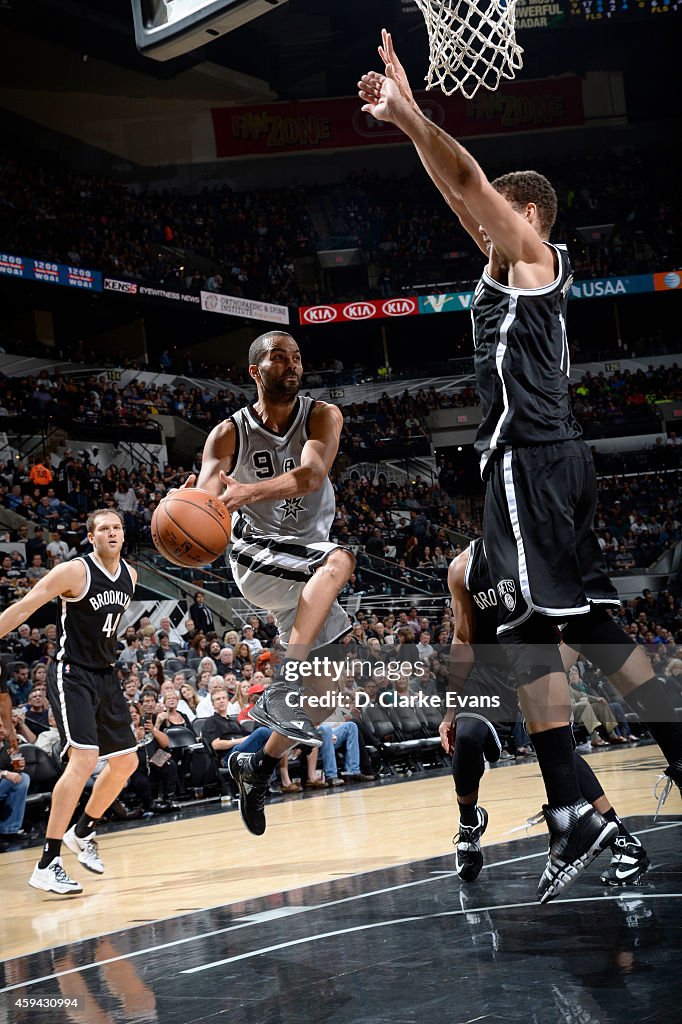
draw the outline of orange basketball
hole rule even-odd
[[[216,496],[196,487],[178,490],[162,499],[154,513],[151,524],[152,539],[157,550],[172,564],[191,568],[205,565],[212,562],[223,553],[230,539],[231,516],[224,505]]]

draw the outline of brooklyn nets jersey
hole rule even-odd
[[[565,246],[546,243],[556,255],[558,269],[556,279],[545,287],[530,289],[511,288],[496,281],[485,271],[475,290],[471,313],[473,326],[475,373],[482,406],[482,421],[478,429],[475,447],[481,459],[481,472],[495,449],[527,446],[579,438],[582,433],[573,415],[568,391],[570,365],[565,320],[567,298],[572,280],[572,272]]]
[[[111,667],[117,659],[117,629],[121,617],[131,602],[134,592],[134,585],[130,569],[125,561],[121,560],[116,575],[112,576],[91,554],[81,558],[86,570],[86,582],[83,592],[76,598],[61,598],[61,608],[57,628],[57,662],[72,663],[88,669],[105,669]]]
[[[236,448],[231,476],[242,483],[256,483],[285,473],[301,465],[302,449],[307,440],[310,415],[315,403],[312,398],[298,396],[293,421],[284,434],[280,435],[272,431],[260,422],[251,406],[244,407],[231,417],[236,429]],[[232,533],[236,539],[263,537],[287,539],[304,544],[327,541],[335,513],[335,499],[332,485],[328,477],[318,491],[302,496],[246,504],[233,514]]]

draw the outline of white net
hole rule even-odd
[[[429,41],[429,66],[426,81],[427,90],[438,86],[445,94],[450,95],[459,89],[466,98],[471,98],[481,86],[492,91],[497,90],[501,78],[513,79],[523,65],[522,55],[523,49],[517,44],[515,34],[515,12],[517,0],[421,0],[415,0],[426,21]]]

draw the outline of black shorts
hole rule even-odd
[[[596,475],[591,454],[583,441],[572,441],[507,450],[491,459],[487,481],[483,527],[485,551],[492,579],[498,594],[498,634],[524,622],[534,611],[561,621],[573,615],[587,613],[591,604],[619,605],[618,595],[608,575],[606,565],[593,528],[597,499]]]
[[[115,671],[108,669],[94,671],[72,663],[57,662],[49,665],[47,679],[47,695],[56,720],[62,743],[62,757],[70,747],[97,750],[101,757],[110,757],[130,752],[137,752],[137,743],[133,732],[129,709]]]

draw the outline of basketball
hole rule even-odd
[[[205,565],[212,562],[223,553],[230,539],[231,516],[219,498],[206,491],[195,488],[181,489],[162,499],[152,517],[151,528],[153,542],[158,551],[173,564],[190,568]]]

